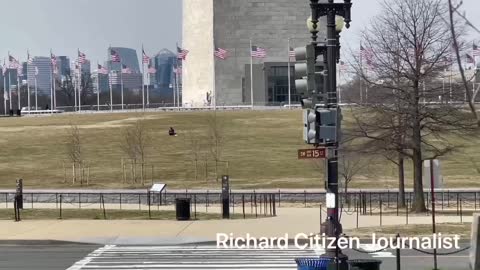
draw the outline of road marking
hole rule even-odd
[[[395,258],[395,257],[392,253],[385,250],[384,250],[377,252],[373,252],[374,251],[380,250],[382,247],[376,244],[372,245],[373,244],[360,244],[360,248],[368,252],[372,252],[370,255],[372,255],[373,258]]]
[[[97,269],[213,269],[222,270],[247,269],[251,270],[256,269],[261,270],[272,269],[298,269],[294,258],[305,257],[317,257],[326,251],[322,249],[314,250],[284,249],[220,249],[210,246],[106,246],[92,252],[83,259],[79,261],[66,270]]]

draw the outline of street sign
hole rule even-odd
[[[319,159],[326,158],[326,149],[324,148],[320,148],[316,149],[299,149],[298,152],[298,159]]]

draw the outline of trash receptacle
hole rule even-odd
[[[357,259],[355,260],[348,260],[348,264],[353,268],[350,269],[355,270],[380,270],[380,265],[382,262],[378,260],[364,259]]]
[[[177,198],[176,201],[176,216],[177,220],[190,220],[190,198]]]
[[[19,109],[16,110],[16,115],[19,116],[21,116],[21,110]]]
[[[319,257],[321,258],[296,258],[295,260],[297,264],[298,268],[296,269],[301,270],[327,270],[328,266],[333,260],[330,258],[323,258]]]

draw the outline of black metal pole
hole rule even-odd
[[[432,217],[432,229],[434,236],[436,233],[436,229],[435,210],[435,198],[434,194],[435,192],[434,190],[435,188],[434,183],[435,185],[434,176],[434,170],[433,166],[434,164],[433,160],[430,160],[430,174],[431,180],[430,184],[431,186],[431,197]],[[436,247],[433,251],[434,255],[434,266],[433,270],[437,270],[437,250]]]

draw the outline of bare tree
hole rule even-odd
[[[147,153],[147,149],[149,149],[151,139],[145,123],[145,119],[139,119],[131,126],[126,128],[124,132],[124,139],[121,145],[124,152],[127,155],[131,162],[132,182],[136,183],[137,181],[136,169],[139,162],[140,163],[141,169],[141,182],[143,186],[145,183],[145,161]]]
[[[461,6],[463,2],[462,1],[455,7],[452,0],[448,0],[448,5],[449,23],[451,36],[453,39],[453,46],[455,53],[456,58],[462,81],[464,90],[466,95],[469,108],[472,114],[475,118],[479,127],[480,127],[480,118],[479,118],[475,103],[476,97],[480,89],[480,84],[475,90],[475,84],[472,88],[472,92],[470,92],[469,85],[468,81],[470,81],[474,78],[467,79],[462,61],[460,54],[461,44],[460,36],[458,28],[458,24],[455,20],[454,13],[458,14],[461,18],[465,20],[466,24],[480,33],[480,31],[471,23],[468,20],[463,14],[463,16],[457,11]],[[474,77],[477,75],[475,73]]]
[[[194,176],[196,182],[198,179],[198,163],[200,159],[202,152],[202,147],[201,143],[202,139],[198,133],[187,131],[185,134],[185,145],[187,145],[189,152],[189,156],[191,159],[194,165]]]
[[[218,175],[218,166],[219,162],[222,162],[222,158],[225,140],[225,125],[224,120],[219,117],[217,112],[215,109],[213,112],[209,112],[207,116],[208,137],[208,141],[210,153],[215,163],[215,178],[217,182],[219,178]]]
[[[77,177],[77,168],[80,173],[80,183],[83,184],[83,175],[82,171],[83,165],[83,158],[82,143],[78,126],[74,125],[71,125],[67,139],[66,145],[67,147],[67,155],[72,165],[72,184],[75,184]]]
[[[370,94],[368,102],[360,105],[353,114],[356,125],[354,132],[358,137],[366,138],[379,144],[386,150],[397,152],[402,160],[406,157],[412,160],[415,198],[411,209],[421,213],[426,210],[422,179],[423,160],[448,154],[454,147],[445,135],[450,134],[458,134],[470,130],[473,120],[459,108],[449,104],[436,102],[444,94],[437,79],[446,66],[445,58],[449,58],[452,41],[449,35],[449,28],[443,21],[443,14],[446,14],[448,7],[439,0],[384,0],[380,16],[376,16],[364,33],[364,45],[369,51],[368,62],[369,72],[358,61],[355,67],[358,73],[370,88],[378,88]]]

